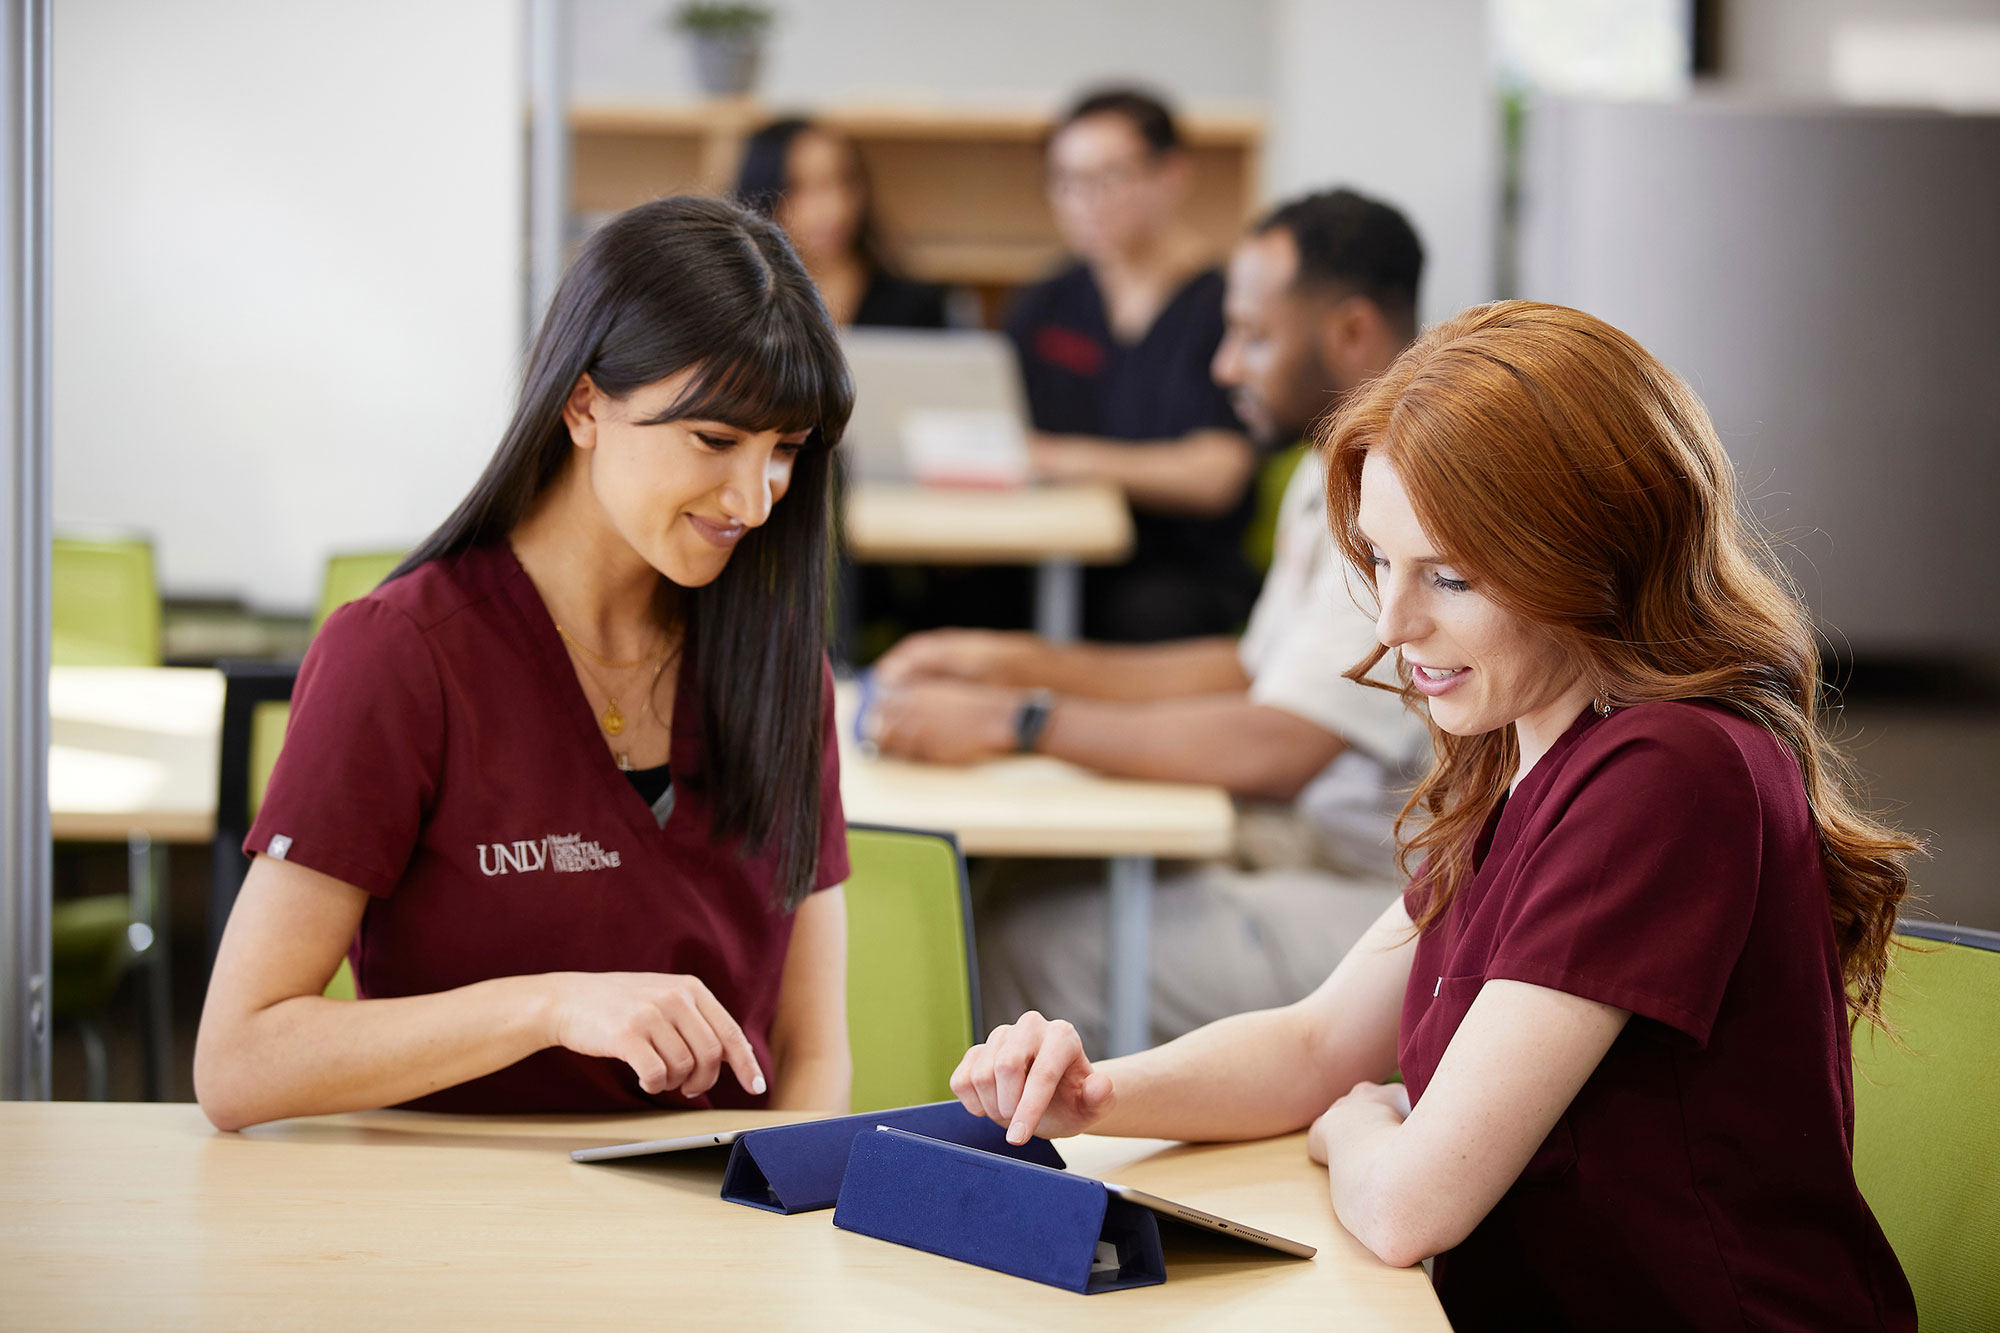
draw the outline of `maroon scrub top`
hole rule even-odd
[[[774,854],[746,858],[739,843],[716,838],[700,782],[703,747],[690,652],[683,652],[672,720],[673,807],[664,827],[613,761],[550,614],[510,548],[499,543],[431,562],[333,614],[313,644],[299,675],[286,741],[245,849],[303,865],[364,889],[371,897],[349,956],[361,996],[379,998],[439,992],[490,978],[560,971],[640,971],[698,976],[744,1029],[764,1070],[772,1070],[769,1040],[793,918],[774,905]],[[496,1072],[409,1102],[418,1109],[475,1112],[598,1112],[763,1105],[726,1071],[708,1095],[645,1094],[627,1064],[550,1047]],[[818,719],[824,735],[817,889],[839,884],[848,874],[830,679]]]
[[[1853,1109],[1848,1018],[1818,839],[1795,758],[1768,730],[1717,706],[1672,702],[1621,708],[1605,719],[1587,709],[1488,820],[1475,849],[1476,875],[1417,945],[1401,1021],[1399,1056],[1412,1103],[1417,1103],[1484,982],[1510,978],[1631,1010],[1632,1017],[1514,1184],[1472,1234],[1434,1262],[1435,1287],[1457,1329],[1916,1329],[1912,1291],[1852,1176]],[[1406,899],[1413,916],[1422,908],[1421,876]]]

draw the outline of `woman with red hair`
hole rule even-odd
[[[1427,332],[1323,430],[1334,537],[1375,594],[1380,648],[1351,678],[1393,652],[1407,698],[1428,713],[1439,762],[1405,807],[1398,840],[1411,885],[1312,996],[1288,1008],[1233,1016],[1152,1051],[1093,1065],[1068,1024],[1029,1013],[968,1052],[952,1082],[965,1106],[1025,1135],[1081,1132],[1220,1141],[1310,1129],[1341,1222],[1382,1259],[1403,1265],[1433,1256],[1438,1293],[1457,1328],[1916,1328],[1911,1289],[1852,1178],[1851,1023],[1879,1022],[1891,931],[1914,843],[1862,813],[1822,721],[1813,627],[1736,503],[1733,473],[1702,407],[1685,385],[1624,333],[1572,309],[1514,301],[1471,309]]]

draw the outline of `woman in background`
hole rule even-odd
[[[842,134],[801,117],[778,120],[754,133],[746,143],[734,192],[737,202],[778,223],[792,243],[837,325],[943,329],[948,323],[944,289],[898,275],[889,259],[865,167],[854,144]]]
[[[1065,113],[1047,144],[1048,197],[1058,230],[1075,260],[1057,275],[1021,293],[1007,324],[1020,358],[1036,437],[1031,443],[1032,464],[1046,478],[1108,482],[1122,489],[1135,511],[1135,548],[1127,564],[1087,571],[1085,633],[1103,641],[1149,641],[1239,632],[1261,583],[1241,548],[1253,506],[1255,451],[1208,370],[1223,333],[1223,281],[1211,244],[1180,216],[1190,184],[1190,167],[1178,127],[1165,105],[1142,91],[1109,88],[1084,97]]]
[[[845,1026],[845,842],[824,644],[828,486],[852,394],[834,330],[802,267],[774,225],[725,202],[672,197],[629,210],[592,235],[563,279],[535,343],[513,420],[471,494],[378,590],[332,615],[302,664],[285,744],[244,850],[255,858],[227,924],[204,1008],[194,1064],[197,1097],[217,1127],[388,1105],[483,1113],[631,1111],[697,1106],[846,1109],[850,1071]],[[321,995],[344,953],[353,965],[358,1001]]]

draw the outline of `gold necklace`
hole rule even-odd
[[[598,719],[601,728],[608,736],[616,738],[626,730],[626,719],[613,694],[586,664],[583,669],[587,678],[605,695],[608,704]],[[671,652],[662,651],[642,701],[639,720],[652,713],[652,700],[657,688],[657,684],[669,662],[678,658],[678,649]],[[621,770],[630,770],[629,751],[615,751],[616,762]],[[643,665],[644,659],[630,665]]]
[[[626,670],[640,666],[653,658],[651,654],[630,662],[614,662],[596,652],[583,643],[563,627],[560,622],[556,622],[556,628],[565,642],[607,669]]]

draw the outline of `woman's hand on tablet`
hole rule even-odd
[[[1033,1135],[1056,1139],[1085,1131],[1111,1111],[1117,1098],[1109,1074],[1092,1068],[1073,1025],[1029,1011],[1013,1024],[996,1027],[985,1042],[970,1048],[951,1077],[950,1087],[967,1109],[1007,1128],[1008,1142],[1019,1145]]]
[[[672,1090],[692,1099],[715,1086],[725,1063],[745,1090],[761,1095],[767,1087],[752,1047],[735,1020],[697,977],[687,975],[643,973],[557,973],[551,1028],[552,1043],[582,1054],[622,1060],[637,1073],[642,1089],[652,1095]]]

